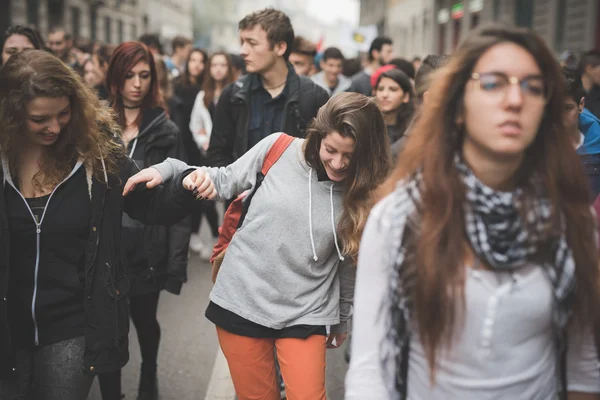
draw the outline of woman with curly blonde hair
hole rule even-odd
[[[76,73],[51,54],[38,50],[27,50],[11,57],[0,71],[0,145],[2,190],[0,197],[0,399],[86,400],[94,374],[109,374],[118,371],[128,360],[128,319],[127,296],[130,285],[120,261],[121,216],[123,211],[148,223],[173,223],[182,218],[193,200],[174,182],[157,190],[141,190],[122,200],[122,184],[137,170],[116,139],[119,133],[110,110],[102,106],[96,96],[82,81]],[[109,398],[121,398],[119,392]]]
[[[205,314],[216,326],[221,347],[227,359],[239,399],[279,399],[272,349],[276,348],[288,399],[325,399],[325,368],[326,348],[339,347],[345,339],[353,296],[355,264],[361,234],[371,206],[372,191],[385,179],[389,165],[389,144],[382,115],[374,101],[360,94],[343,92],[333,97],[321,108],[305,139],[294,139],[254,192],[244,219],[229,245]],[[266,138],[233,164],[222,168],[199,168],[185,178],[184,186],[195,189],[200,197],[225,199],[233,197],[257,185],[257,177],[269,150],[282,134],[276,133]],[[153,185],[171,177],[174,171],[186,170],[187,165],[170,160],[144,171],[132,178],[126,187],[148,181]]]

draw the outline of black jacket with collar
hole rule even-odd
[[[142,272],[143,277],[137,281],[159,282],[159,287],[163,287],[172,294],[179,294],[183,283],[187,281],[187,271],[189,243],[191,232],[191,219],[187,217],[172,226],[152,225],[146,225],[144,229],[144,237],[145,253],[149,262],[147,270]],[[170,157],[186,161],[186,155],[182,144],[181,135],[175,123],[168,118],[164,110],[160,108],[146,110],[140,125],[140,132],[137,138],[137,150],[133,158],[138,159],[137,155],[140,155],[144,162],[144,168],[160,163]],[[128,144],[128,154],[134,145],[134,140]],[[131,274],[136,271],[128,270]]]
[[[251,73],[241,78],[224,89],[216,106],[214,122],[208,152],[208,159],[209,165],[219,167],[229,165],[248,151],[248,133],[252,98],[251,91],[252,83],[261,77],[257,74]],[[297,75],[290,63],[286,82],[287,96],[283,111],[283,120],[284,132],[291,136],[298,137],[305,137],[307,126],[317,114],[319,108],[327,102],[329,97],[325,90],[306,77]]]
[[[181,175],[164,186],[148,191],[142,184],[130,195],[123,197],[122,192],[125,181],[139,170],[130,159],[123,157],[119,160],[117,173],[108,175],[108,181],[91,178],[91,206],[92,212],[89,235],[85,248],[85,290],[84,305],[86,317],[84,334],[85,338],[84,370],[89,373],[96,374],[120,370],[129,360],[128,346],[129,316],[127,300],[130,283],[121,261],[120,247],[122,215],[124,210],[132,217],[148,224],[172,224],[184,219],[196,200],[183,189]],[[14,378],[15,365],[14,348],[11,339],[7,310],[10,275],[10,253],[11,245],[4,191],[5,179],[0,168],[0,182],[2,189],[0,196],[0,380]],[[57,199],[57,201],[69,201],[69,199]]]

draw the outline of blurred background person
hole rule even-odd
[[[378,105],[383,114],[388,136],[390,140],[390,144],[393,144],[402,138],[413,117],[414,107],[414,94],[411,81],[404,72],[398,69],[393,69],[381,74],[375,86],[375,97]]]
[[[600,51],[596,50],[594,50],[583,53],[580,64],[580,72],[584,89],[586,93],[585,100],[586,108],[598,118],[600,118]]]
[[[44,49],[44,45],[40,35],[35,29],[25,26],[19,25],[15,25],[10,27],[3,33],[1,50],[2,49],[1,65],[5,64],[10,57],[26,49]]]
[[[351,79],[342,74],[342,68],[344,60],[344,57],[341,51],[335,47],[329,47],[323,52],[323,56],[320,62],[321,67],[321,71],[310,78],[318,85],[325,89],[330,96],[339,93],[347,91],[351,85]]]
[[[71,67],[75,66],[77,62],[76,56],[72,51],[73,44],[71,35],[62,27],[54,27],[49,30],[47,41],[48,47],[52,52],[55,55],[66,64]]]
[[[296,36],[292,46],[292,51],[289,58],[289,61],[293,66],[297,74],[301,76],[313,76],[316,72],[316,68],[314,64],[315,57],[317,53],[316,46],[315,44],[301,36]]]
[[[241,78],[246,75],[246,68],[244,60],[239,54],[230,54],[231,59],[232,61],[232,65],[234,80],[235,81],[239,80]]]
[[[387,37],[382,36],[374,39],[370,46],[368,54],[368,64],[363,70],[352,77],[352,84],[348,91],[361,93],[367,96],[372,96],[372,92],[371,75],[380,67],[389,63],[393,57],[393,43],[391,39]]]
[[[175,36],[172,41],[172,50],[171,57],[164,57],[165,64],[170,73],[172,78],[176,78],[185,72],[187,60],[192,49],[192,44],[190,39],[182,36]]]
[[[100,45],[91,57],[83,65],[83,75],[85,83],[90,87],[94,89],[101,100],[108,100],[109,94],[105,82],[107,72],[112,52],[112,46]]]
[[[189,126],[189,130],[195,142],[186,146],[190,160],[190,165],[201,166],[207,165],[206,152],[208,148],[217,103],[224,88],[234,81],[232,61],[228,54],[224,52],[216,52],[210,56],[208,64],[209,72],[205,78],[202,90],[198,93],[193,108]],[[214,241],[218,238],[219,219],[214,200],[198,202],[198,207],[192,214],[192,234],[190,240],[190,249],[200,254],[202,258],[207,259],[211,256],[212,246],[204,244],[200,238],[200,230],[203,214],[210,225],[210,231]]]

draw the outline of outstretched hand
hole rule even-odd
[[[141,171],[129,178],[124,187],[123,192],[123,196],[125,196],[132,192],[138,184],[146,183],[147,188],[151,189],[163,183],[163,178],[156,168],[149,167]]]
[[[202,169],[197,169],[191,173],[184,178],[183,183],[184,188],[190,191],[192,191],[198,200],[207,199],[211,200],[217,196],[217,192],[211,179],[208,173],[207,173]]]

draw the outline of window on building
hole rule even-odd
[[[445,44],[446,28],[446,24],[440,24],[438,28],[439,29],[438,42],[438,53],[440,54],[444,54],[445,52]]]
[[[67,10],[65,8],[65,0],[47,0],[47,14],[48,24],[50,27],[59,26],[63,26],[65,23],[65,15],[67,14]],[[38,9],[39,7],[39,1],[35,1],[38,3]]]
[[[91,6],[93,7],[90,7],[90,15],[89,13],[90,21],[90,39],[93,41],[97,40],[97,11],[96,7]]]
[[[11,7],[11,0],[7,0],[5,1],[0,1],[0,32],[5,32],[11,24],[11,18],[12,14]]]
[[[131,40],[137,40],[138,36],[137,30],[137,26],[134,22],[132,25],[131,23]]]
[[[40,8],[39,0],[27,0],[26,4],[27,22],[27,23],[35,26],[39,26],[39,6]]]
[[[515,9],[515,24],[520,27],[532,28],[533,19],[534,0],[516,0]]]
[[[597,5],[597,9],[596,26],[596,33],[595,48],[596,50],[600,50],[600,5]]]
[[[461,35],[462,23],[462,19],[458,19],[453,21],[453,34],[452,49],[454,50],[458,46],[460,39]]]
[[[428,16],[429,10],[425,8],[423,17],[422,34],[422,48],[427,48],[426,41],[426,37],[429,33],[429,18]]]
[[[565,19],[566,11],[566,0],[557,0],[556,19],[555,41],[554,44],[555,49],[559,51],[563,50],[564,46],[565,31],[566,23],[566,17]]]
[[[70,6],[71,20],[71,32],[74,39],[78,39],[80,37],[81,19],[81,12],[79,8],[74,6]]]
[[[106,44],[108,44],[112,43],[111,32],[112,27],[111,26],[111,20],[109,16],[105,16],[104,19],[105,37],[104,40]]]
[[[493,17],[494,21],[498,21],[499,20],[501,15],[500,12],[500,0],[494,0],[493,3]]]
[[[480,13],[476,12],[478,13],[472,13],[470,17],[471,18],[470,27],[472,29],[476,28],[479,25],[480,21]]]
[[[122,20],[118,20],[117,24],[118,28],[118,43],[120,43],[124,42],[124,25]]]

